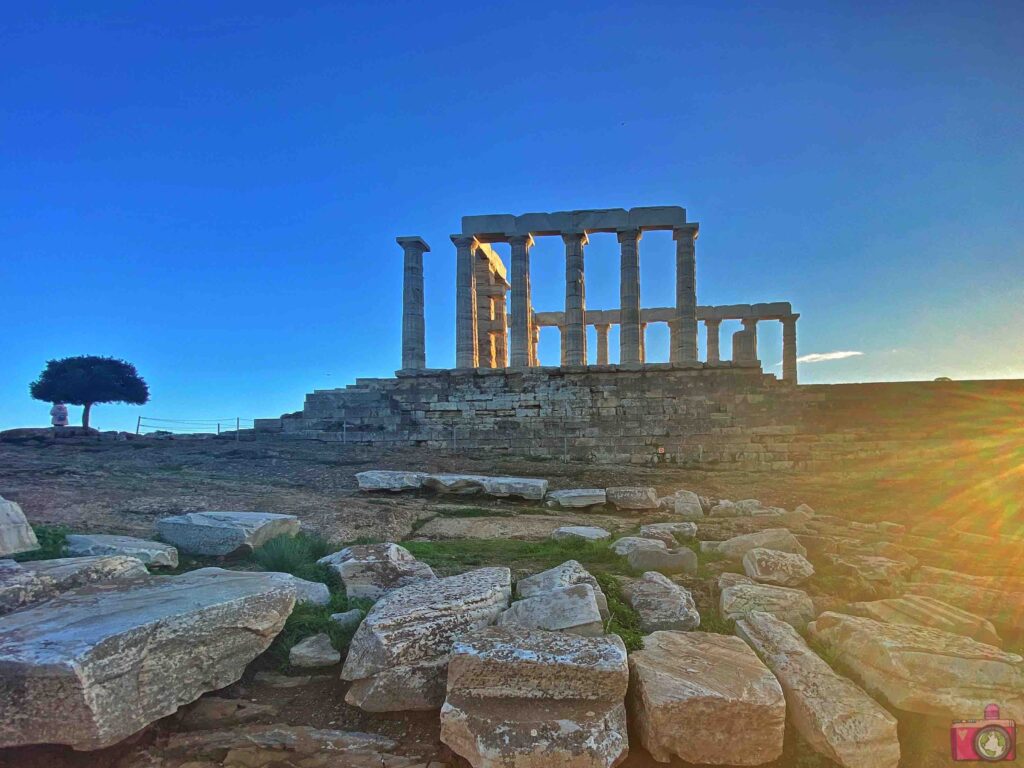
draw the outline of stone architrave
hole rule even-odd
[[[388,593],[373,606],[353,636],[341,676],[352,683],[346,695],[346,702],[372,712],[437,709],[442,703],[448,662],[454,641],[465,634],[491,625],[508,606],[511,595],[511,576],[508,568],[483,568],[458,575],[403,587]]]
[[[34,532],[24,515],[19,505],[0,497],[0,556],[4,556],[37,549],[39,545]]]
[[[258,512],[231,512],[197,512],[164,518],[157,521],[157,532],[161,539],[175,546],[179,552],[192,555],[220,556],[230,554],[240,550],[255,550],[273,538],[284,535],[293,536],[299,531],[301,521],[294,515]]]
[[[753,612],[737,623],[736,634],[750,645],[779,681],[785,694],[789,718],[806,742],[817,751],[844,768],[897,768],[900,758],[896,719],[851,681],[839,675],[810,648],[791,626],[768,614]]]
[[[349,597],[376,600],[389,591],[423,581],[431,581],[437,578],[430,566],[418,560],[404,547],[393,543],[353,545],[318,560],[318,564],[328,566],[342,582]]]
[[[778,758],[782,752],[786,713],[785,699],[779,683],[751,649],[738,637],[700,632],[656,632],[644,638],[643,649],[629,655],[630,681],[629,707],[640,741],[656,762],[669,763],[674,755],[689,763],[704,763],[742,766],[763,764]]]
[[[283,626],[295,602],[295,593],[270,574],[235,572],[153,578],[130,584],[69,592],[46,603],[7,615],[0,624],[0,747],[34,744],[65,744],[81,751],[113,745],[208,691],[222,688],[239,679],[247,665],[268,647]]]
[[[173,546],[160,542],[145,540],[127,536],[95,534],[70,534],[66,537],[67,555],[74,557],[110,555],[121,555],[135,558],[148,566],[174,568],[178,567],[178,552]]]
[[[539,768],[544,765],[571,768],[612,768],[626,756],[628,745],[624,699],[629,682],[626,650],[618,636],[582,637],[561,633],[497,627],[466,635],[455,643],[449,668],[447,695],[441,713],[441,740],[476,768]]]

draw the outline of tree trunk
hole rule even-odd
[[[83,428],[88,429],[90,425],[89,423],[90,419],[90,414],[92,403],[85,403],[82,416],[82,424]]]

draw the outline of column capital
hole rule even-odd
[[[673,228],[673,239],[677,241],[687,241],[685,240],[695,241],[699,234],[699,224],[695,222],[683,225]]]
[[[588,235],[586,232],[572,233],[566,233],[564,232],[560,234],[564,244],[568,246],[578,243],[582,246],[587,245],[589,241]]]
[[[431,250],[428,244],[420,236],[402,236],[396,238],[396,242],[405,250],[423,253]]]
[[[706,327],[720,327],[722,322],[722,318],[704,318],[702,321],[704,322]]]
[[[617,229],[616,232],[618,243],[636,243],[642,238],[643,232],[639,229]]]
[[[790,315],[781,317],[780,320],[783,324],[791,323],[795,323],[799,319],[800,315],[799,313],[795,313]]]
[[[759,322],[760,318],[754,317],[750,317],[748,318],[742,318],[741,322],[745,329],[755,325]]]
[[[534,247],[535,242],[531,234],[527,233],[528,234],[510,234],[506,236],[509,244],[513,246],[517,246]]]
[[[480,244],[476,237],[470,234],[451,234],[450,239],[457,248],[468,247],[475,250]]]

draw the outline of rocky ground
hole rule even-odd
[[[152,538],[159,518],[202,510],[249,510],[297,515],[304,529],[337,545],[358,540],[399,542],[442,577],[485,566],[505,566],[516,581],[568,560],[574,545],[552,542],[551,533],[567,526],[594,526],[619,536],[641,535],[641,526],[679,521],[673,507],[628,511],[608,505],[594,509],[558,509],[537,501],[442,495],[431,492],[367,493],[358,490],[355,474],[372,468],[547,478],[551,489],[651,486],[661,498],[685,488],[703,496],[706,509],[721,499],[759,499],[762,508],[811,506],[814,516],[713,516],[697,520],[695,538],[676,532],[695,567],[670,568],[669,583],[689,591],[703,630],[730,635],[737,629],[722,606],[774,607],[740,581],[722,580],[721,574],[757,574],[761,583],[798,587],[810,600],[806,620],[793,619],[787,604],[776,611],[806,633],[806,622],[825,611],[907,594],[939,598],[996,619],[1004,649],[1021,648],[1019,565],[1024,556],[1020,535],[1020,473],[989,471],[1006,458],[944,455],[925,465],[876,464],[816,473],[721,472],[662,466],[600,466],[513,458],[277,441],[163,440],[76,440],[0,442],[0,495],[21,505],[31,522],[78,533],[101,532]],[[171,766],[176,754],[192,755],[195,768],[218,766],[334,765],[323,761],[333,731],[372,733],[381,743],[353,746],[345,764],[406,765],[463,761],[440,742],[437,712],[372,713],[344,701],[350,684],[339,679],[338,667],[302,672],[265,655],[251,665],[241,680],[116,746],[84,754],[57,746],[0,750],[0,766]],[[581,549],[578,557],[609,593],[624,640],[635,645],[651,629],[628,623],[620,605],[647,567],[640,555],[610,556],[602,546]],[[912,713],[921,708],[909,702],[898,720],[905,768],[949,764],[941,721]],[[801,573],[802,563],[778,558],[787,541],[773,537],[758,548],[775,553],[756,562],[712,552],[720,542],[781,527],[795,537],[814,574]],[[833,765],[788,727],[784,755],[770,765],[803,768]],[[824,649],[830,638],[851,647],[866,643],[853,626],[824,622],[817,647],[833,667],[857,663]],[[252,562],[184,557],[179,571],[212,564],[248,569]],[[627,766],[654,764],[632,731]],[[748,626],[745,631],[766,643],[785,642],[763,626]],[[930,568],[985,580],[973,583]],[[979,608],[979,596],[992,596],[993,604]],[[722,602],[722,592],[732,585],[731,602]]]

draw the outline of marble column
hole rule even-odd
[[[640,322],[640,281],[638,243],[642,234],[640,230],[621,230],[617,234],[620,250],[620,363],[641,363]]]
[[[587,365],[587,346],[585,316],[586,301],[585,294],[584,247],[589,240],[584,232],[561,234],[565,247],[565,324],[563,338],[563,365]]]
[[[673,238],[676,242],[676,320],[678,327],[675,342],[677,351],[676,358],[679,362],[695,362],[697,358],[697,339],[695,265],[695,243],[700,227],[695,223],[680,226],[673,231]]]
[[[670,339],[670,362],[673,363],[678,362],[678,352],[676,338],[678,331],[676,320],[672,320],[667,323],[669,329]]]
[[[595,327],[597,338],[597,365],[609,365],[609,336],[610,324],[596,324]]]
[[[517,235],[509,237],[511,248],[511,368],[524,368],[533,365],[531,346],[533,342],[532,319],[529,290],[530,282],[530,250],[534,241],[530,235]]]
[[[557,326],[560,337],[560,366],[566,366],[566,330],[564,325]]]
[[[531,338],[530,361],[530,366],[533,367],[539,366],[538,354],[540,335],[540,327],[534,320],[531,325]],[[531,310],[531,319],[533,314]]]
[[[794,314],[782,319],[783,341],[783,380],[793,384],[798,384],[797,344],[796,325],[799,314]]]
[[[451,239],[457,250],[456,291],[456,368],[478,368],[479,352],[477,329],[476,285],[475,264],[476,250],[479,244],[474,236],[457,234],[451,235]]]
[[[720,361],[720,333],[721,319],[708,319],[704,321],[706,330],[707,338],[706,346],[707,352],[707,362],[710,364],[718,364]]]
[[[646,363],[646,337],[647,323],[640,323],[639,328],[639,363]]]
[[[431,251],[424,239],[417,237],[399,237],[395,240],[403,248],[404,256],[403,290],[402,341],[402,369],[422,369],[426,367],[425,353],[424,288],[423,265],[423,253]]]
[[[747,335],[747,345],[745,351],[745,358],[744,362],[755,363],[759,363],[757,340],[757,326],[758,320],[755,318],[741,320],[744,331]]]

